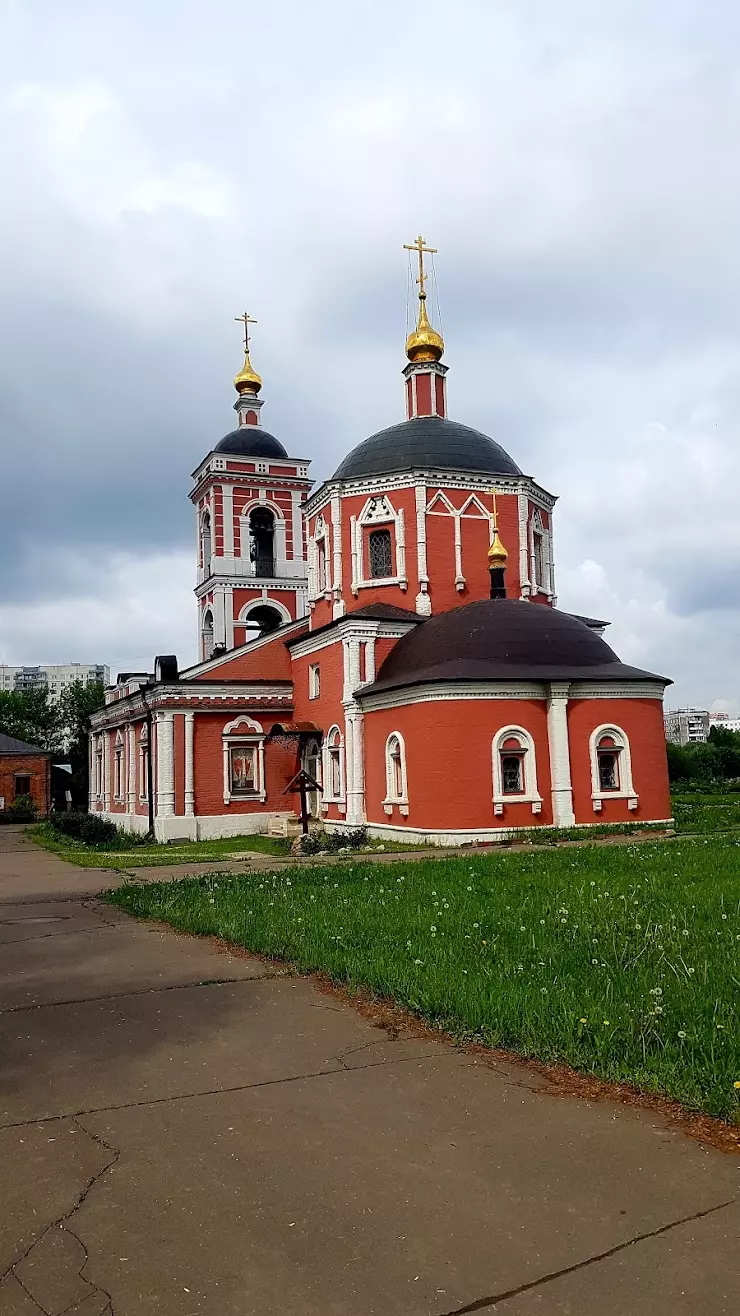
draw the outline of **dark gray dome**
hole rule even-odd
[[[590,628],[572,616],[544,605],[516,600],[479,600],[429,618],[401,638],[381,665],[375,685],[362,691],[386,689],[429,682],[531,679],[536,681],[580,679],[665,680],[652,674],[622,664],[610,646]]]
[[[459,470],[497,475],[522,475],[520,469],[499,444],[480,432],[457,422],[437,417],[419,417],[390,427],[368,438],[351,451],[336,470],[333,479],[347,479],[378,475],[393,471],[426,468]]]
[[[281,443],[271,434],[259,426],[243,425],[225,436],[216,446],[214,451],[220,453],[229,453],[234,455],[284,459],[288,457],[288,453]]]

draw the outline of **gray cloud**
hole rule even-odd
[[[537,480],[561,495],[556,528],[561,604],[614,618],[612,641],[625,658],[677,675],[676,698],[740,702],[736,665],[740,547],[734,492],[738,484],[740,209],[737,50],[740,16],[729,0],[716,0],[710,24],[700,0],[676,0],[669,11],[627,0],[596,9],[588,0],[430,3],[424,9],[423,69],[418,69],[420,15],[384,0],[362,13],[329,0],[316,7],[178,3],[71,0],[60,8],[16,2],[0,15],[0,166],[9,198],[0,215],[0,426],[4,491],[0,544],[6,586],[0,608],[0,658],[26,660],[100,656],[125,666],[160,648],[193,648],[191,469],[233,423],[231,378],[240,361],[233,316],[246,302],[259,320],[253,355],[265,380],[265,424],[325,477],[351,445],[401,415],[406,266],[400,244],[422,228],[440,249],[437,265],[454,415],[493,434]],[[702,547],[685,561],[687,531]]]

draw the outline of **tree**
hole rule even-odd
[[[11,736],[55,753],[61,749],[63,740],[63,724],[59,705],[53,702],[47,687],[42,687],[27,691],[0,691],[0,731]]]
[[[89,771],[88,732],[90,716],[105,705],[105,689],[102,683],[84,683],[78,680],[64,689],[59,702],[59,710],[66,748],[63,759],[72,766],[70,786],[74,807],[87,809],[89,796]]]

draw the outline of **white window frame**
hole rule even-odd
[[[102,800],[104,793],[104,747],[102,742],[99,738],[96,742],[95,753],[95,796],[96,800]]]
[[[550,531],[544,527],[541,510],[536,507],[530,519],[528,537],[530,577],[530,586],[532,594],[542,594],[548,597],[553,597],[551,552],[550,545]],[[541,538],[542,562],[542,580],[537,583],[536,570],[535,535]]]
[[[330,597],[332,590],[332,562],[329,526],[322,513],[319,513],[314,524],[313,532],[308,541],[308,575],[309,597],[311,601]],[[325,568],[323,586],[319,576],[319,544],[323,545]]]
[[[225,725],[222,731],[223,771],[223,803],[228,806],[232,800],[264,803],[266,799],[265,776],[265,755],[264,751],[265,733],[260,723],[243,714]],[[231,794],[230,749],[245,747],[256,747],[257,752],[256,759],[255,792],[248,794]]]
[[[507,804],[529,804],[534,815],[540,814],[542,807],[542,798],[538,791],[535,741],[529,731],[519,725],[510,725],[500,729],[492,740],[493,799],[494,815],[501,816]],[[513,739],[517,741],[523,754],[524,790],[520,793],[504,792],[503,785],[502,754],[506,753],[502,747],[507,739]]]
[[[386,794],[383,803],[385,813],[391,816],[394,806],[398,807],[400,812],[404,816],[408,816],[409,808],[406,751],[404,736],[398,731],[392,731],[387,738],[385,748]],[[398,741],[401,782],[401,794],[397,794],[392,748],[393,741]]]
[[[340,807],[340,811],[344,812],[346,803],[346,774],[344,740],[340,727],[336,724],[328,731],[323,748],[323,771],[324,791],[322,799],[323,804],[335,804]],[[337,756],[339,772],[339,788],[338,793],[334,793],[333,787],[332,756]]]
[[[639,798],[633,784],[630,742],[626,732],[621,728],[613,724],[605,724],[593,729],[589,741],[589,752],[591,768],[592,798],[593,810],[597,813],[602,811],[604,800],[615,799],[626,799],[630,810],[637,810]],[[599,741],[606,736],[612,737],[618,757],[619,789],[605,791],[601,789],[598,756]]]
[[[309,700],[316,700],[320,698],[321,691],[320,662],[314,662],[308,664],[308,694]]]
[[[359,517],[352,517],[350,523],[350,539],[352,555],[352,590],[355,595],[362,588],[380,587],[386,585],[397,585],[406,590],[408,583],[406,567],[405,524],[403,507],[396,510],[387,495],[377,495],[367,499]],[[372,577],[370,573],[368,536],[371,529],[390,528],[392,553],[395,566],[395,574],[389,577]]]
[[[215,628],[213,604],[208,603],[203,610],[201,628],[202,656],[202,661],[208,661],[213,655],[213,651],[215,644]],[[210,629],[206,627],[206,617],[210,615]],[[208,651],[207,638],[210,637],[210,651]]]
[[[139,752],[138,756],[139,764],[139,791],[138,793],[140,801],[148,801],[148,759],[150,751],[147,723],[144,723],[139,736]]]

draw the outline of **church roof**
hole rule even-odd
[[[521,470],[500,445],[479,431],[454,421],[437,417],[418,417],[387,428],[371,436],[352,450],[335,471],[333,479],[349,479],[380,475],[394,471],[417,469],[446,469],[485,473],[489,475],[522,475]]]
[[[669,684],[668,679],[623,664],[607,643],[594,631],[573,616],[545,606],[517,600],[479,600],[429,618],[398,641],[381,666],[375,684],[363,689],[360,696],[395,688],[431,682],[503,680],[558,680],[609,679],[629,682],[647,679]]]
[[[242,425],[225,436],[215,447],[214,452],[253,457],[284,459],[288,458],[288,453],[280,441],[260,426]]]

